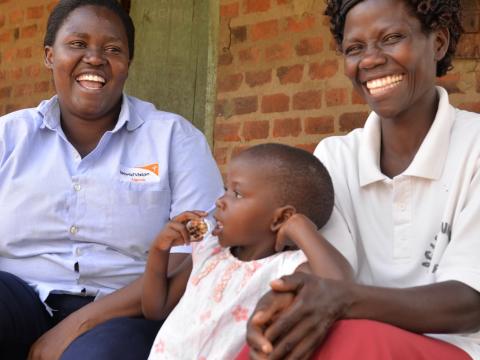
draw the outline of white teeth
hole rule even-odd
[[[93,74],[84,74],[79,76],[78,76],[76,80],[79,81],[86,81],[99,82],[103,84],[107,82],[106,81],[103,77]]]
[[[371,91],[369,92],[373,94],[379,92],[379,91],[388,89],[393,87],[397,85],[403,80],[404,76],[405,75],[399,74],[396,75],[390,75],[383,78],[371,80],[366,82],[366,87]]]

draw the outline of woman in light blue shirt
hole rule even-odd
[[[61,0],[49,16],[45,41],[45,64],[51,70],[57,94],[37,107],[8,114],[0,119],[0,359],[114,359],[140,359],[146,357],[160,324],[141,319],[140,296],[142,275],[150,242],[170,218],[186,210],[209,210],[223,190],[221,178],[204,136],[187,121],[177,115],[160,111],[150,104],[124,94],[123,89],[134,52],[134,26],[129,16],[115,0]],[[172,268],[186,257],[185,249],[177,249],[170,262]]]

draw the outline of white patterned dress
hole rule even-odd
[[[233,359],[245,343],[246,323],[260,297],[270,289],[269,285],[270,281],[292,273],[306,258],[302,251],[289,251],[278,253],[263,259],[247,262],[240,261],[232,255],[229,248],[220,247],[216,237],[210,236],[200,243],[193,243],[193,268],[184,295],[166,320],[158,333],[148,360],[165,359],[184,360],[208,360]]]

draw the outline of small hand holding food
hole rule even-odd
[[[154,241],[153,246],[159,250],[166,251],[175,246],[184,245],[188,245],[193,241],[201,241],[209,228],[209,226],[203,218],[208,214],[203,211],[188,211],[180,214],[171,220],[163,229],[159,234]]]

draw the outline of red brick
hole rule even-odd
[[[288,4],[290,0],[277,0],[277,4],[280,5],[284,5]]]
[[[214,151],[214,156],[217,164],[220,165],[224,165],[227,163],[228,149],[229,148],[223,147],[216,147]]]
[[[275,44],[271,46],[266,48],[265,53],[265,60],[268,62],[278,60],[287,59],[291,56],[292,52],[292,47],[290,43],[289,42],[285,42],[283,43]]]
[[[296,46],[295,48],[298,56],[313,55],[319,53],[324,50],[323,49],[323,40],[321,36],[316,37],[302,39]]]
[[[337,88],[333,89],[329,89],[325,91],[325,96],[326,104],[328,107],[335,106],[346,105],[347,104],[348,96],[347,89],[343,88]]]
[[[228,104],[228,100],[224,99],[217,99],[216,103],[215,104],[215,116],[219,117],[223,117],[225,116],[226,110]]]
[[[0,88],[0,99],[8,98],[10,97],[12,92],[12,88],[11,86],[7,86],[7,87]]]
[[[298,65],[288,66],[284,66],[277,69],[277,77],[278,77],[281,84],[295,83],[299,83],[302,79],[303,75],[304,64],[296,64]]]
[[[9,78],[12,80],[17,81],[21,79],[23,74],[23,70],[22,67],[18,66],[17,67],[13,67],[9,72]]]
[[[217,123],[215,126],[214,137],[216,141],[223,141],[227,142],[240,141],[239,131],[240,129],[240,124],[238,123]]]
[[[3,59],[7,62],[11,62],[15,58],[16,50],[15,48],[8,48],[10,49],[6,49],[3,54]]]
[[[268,11],[270,8],[270,0],[244,0],[245,8],[245,13],[262,12]]]
[[[445,88],[449,94],[458,93],[464,93],[459,89],[458,84],[461,80],[461,76],[460,73],[448,73],[444,76],[439,78],[437,78],[437,84]]]
[[[480,93],[480,71],[477,71],[476,74],[476,92],[479,93]]]
[[[5,22],[5,16],[4,14],[0,14],[0,28],[4,26]]]
[[[244,123],[243,134],[245,140],[248,141],[258,139],[264,139],[268,138],[269,132],[269,121],[249,121]]]
[[[289,32],[302,32],[313,28],[315,24],[315,17],[312,15],[308,14],[299,19],[292,17],[287,18],[287,22],[286,25],[285,30]]]
[[[31,84],[23,84],[16,86],[14,90],[14,96],[16,97],[25,96],[29,96],[33,94],[33,85]]]
[[[43,93],[48,92],[49,88],[50,81],[43,81],[41,82],[35,83],[34,88],[34,92],[37,93]]]
[[[339,116],[340,131],[345,132],[347,132],[353,130],[353,129],[363,127],[364,124],[368,116],[368,112],[357,112],[353,113],[345,113]]]
[[[233,56],[230,51],[226,50],[228,51],[224,51],[219,55],[218,60],[218,65],[222,66],[226,66],[232,64],[233,60]]]
[[[327,60],[321,63],[314,63],[310,64],[309,71],[309,75],[312,80],[318,80],[323,79],[330,78],[336,75],[339,67],[338,60]]]
[[[229,18],[236,17],[239,15],[239,5],[238,1],[233,3],[222,5],[220,7],[220,16],[225,18]]]
[[[44,13],[44,7],[42,6],[34,6],[36,7],[31,7],[27,8],[27,19],[40,19],[43,17]]]
[[[262,113],[284,112],[289,110],[290,99],[288,95],[281,93],[263,96],[262,100],[261,109]]]
[[[57,4],[60,1],[58,0],[55,0],[51,1],[47,6],[47,10],[49,14]]]
[[[240,50],[238,54],[239,58],[242,63],[249,62],[258,62],[260,58],[260,53],[261,55],[260,49],[256,47],[253,47],[241,50]]]
[[[321,90],[311,90],[297,93],[293,96],[293,109],[298,110],[302,110],[317,109],[321,108],[322,101],[321,100],[322,94]]]
[[[328,134],[334,132],[334,118],[331,116],[321,116],[319,117],[309,117],[305,119],[305,134]]]
[[[318,144],[319,143],[310,143],[308,144],[296,144],[295,147],[302,149],[311,153],[313,153],[315,149]]]
[[[242,83],[243,79],[243,74],[234,74],[232,75],[228,75],[221,77],[218,78],[218,87],[217,85],[218,92],[224,92],[235,91],[239,89]]]
[[[250,87],[254,87],[263,85],[271,82],[272,78],[272,70],[264,70],[266,71],[261,71],[247,72],[245,75],[245,81]]]
[[[32,48],[30,47],[26,47],[28,48],[18,49],[17,50],[17,55],[16,53],[17,58],[22,59],[31,58],[32,56]]]
[[[8,30],[0,34],[0,43],[6,43],[12,41],[12,31]]]
[[[6,78],[7,77],[6,72],[5,70],[0,70],[0,81],[4,81]]]
[[[253,113],[257,111],[258,109],[258,98],[256,95],[254,96],[241,97],[233,99],[234,106],[234,110],[235,114],[241,115],[244,114]]]
[[[287,118],[283,119],[278,119],[274,120],[273,135],[275,138],[279,137],[283,137],[292,136],[297,137],[301,132],[301,125],[300,118]]]
[[[21,105],[17,104],[7,104],[5,108],[5,113],[9,113],[14,111],[19,110],[23,108]]]
[[[240,146],[235,146],[232,151],[231,158],[235,157],[236,156],[242,152],[251,147],[247,145],[242,145]]]
[[[278,34],[278,20],[271,20],[252,25],[250,29],[250,40],[254,41],[266,39],[270,39],[276,37]]]
[[[247,38],[247,27],[245,26],[240,26],[236,27],[232,27],[231,30],[231,34],[232,44],[236,44],[244,42]]]
[[[9,22],[12,24],[18,24],[23,22],[24,14],[24,13],[23,9],[17,9],[10,12],[9,17]]]
[[[22,28],[21,33],[21,37],[24,38],[31,38],[35,36],[37,32],[37,25],[35,24],[33,25],[27,26]]]
[[[354,89],[353,89],[351,94],[352,96],[352,104],[367,104],[363,97]]]
[[[40,75],[42,68],[39,64],[33,64],[25,67],[25,75],[29,78],[36,78]]]
[[[457,106],[461,109],[478,113],[480,113],[480,102],[465,102],[467,103],[462,103]]]

